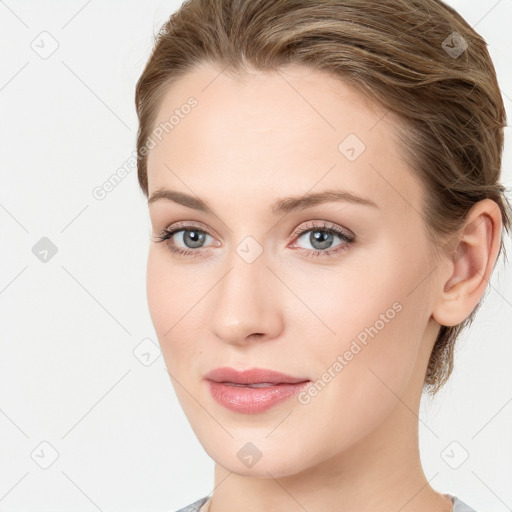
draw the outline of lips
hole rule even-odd
[[[224,367],[209,371],[205,376],[210,393],[217,403],[230,410],[238,413],[249,414],[262,413],[279,404],[288,401],[310,383],[309,379],[289,375],[271,370],[256,368],[242,371],[238,371],[232,368]]]
[[[295,384],[310,380],[303,377],[296,377],[272,370],[256,368],[241,371],[228,367],[220,367],[209,372],[205,375],[205,379],[216,382],[237,385],[255,387],[264,387],[264,385]]]

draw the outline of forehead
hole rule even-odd
[[[329,73],[297,65],[288,66],[277,71],[249,71],[240,76],[203,63],[176,82],[164,93],[155,123],[156,127],[165,125],[174,113],[185,110],[189,113],[179,115],[179,120],[175,118],[169,136],[192,135],[206,143],[211,136],[220,136],[224,134],[237,134],[237,142],[244,135],[253,135],[270,133],[281,136],[278,142],[302,135],[302,143],[316,136],[335,140],[351,129],[361,137],[384,117],[392,118],[391,113],[371,103],[358,91]],[[198,104],[190,110],[185,104],[192,96]]]
[[[192,190],[240,193],[244,187],[250,191],[279,196],[283,188],[290,194],[304,193],[313,187],[322,188],[337,186],[365,195],[382,196],[381,201],[397,201],[396,194],[413,197],[422,193],[418,184],[402,159],[393,134],[399,120],[392,113],[369,101],[358,91],[327,72],[294,65],[275,72],[252,71],[246,75],[239,77],[208,65],[202,65],[179,80],[165,92],[154,127],[165,127],[148,156],[148,174],[149,192],[167,186],[186,191],[178,176],[184,177]],[[192,96],[196,106],[184,108]],[[174,122],[169,122],[174,113]]]

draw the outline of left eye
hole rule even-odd
[[[337,247],[347,245],[354,241],[354,237],[335,227],[325,225],[323,226],[314,226],[308,229],[303,229],[296,234],[297,239],[304,238],[311,245],[313,249],[306,248],[304,249],[316,252],[330,253],[333,249],[333,247]],[[341,239],[340,243],[333,245],[335,238]]]
[[[178,233],[182,232],[184,234],[180,237],[185,244],[186,248],[194,249],[202,247],[202,244],[204,244],[207,238],[212,238],[205,231],[197,230],[181,230],[174,233]]]

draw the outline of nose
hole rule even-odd
[[[252,340],[268,340],[279,336],[283,328],[283,312],[279,302],[279,281],[267,266],[267,262],[262,254],[255,262],[247,263],[235,253],[230,262],[229,270],[216,288],[216,292],[212,298],[212,312],[210,324],[212,332],[216,337],[227,343],[234,345],[243,345]]]

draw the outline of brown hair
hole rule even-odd
[[[423,213],[428,231],[437,247],[443,247],[446,239],[460,230],[471,206],[486,197],[498,203],[506,232],[510,230],[511,213],[504,187],[499,183],[506,116],[494,68],[484,40],[456,11],[439,0],[245,0],[187,0],[160,29],[151,55],[137,83],[135,100],[139,124],[137,140],[138,180],[144,194],[148,195],[146,143],[153,129],[160,104],[166,89],[199,64],[212,63],[231,73],[243,75],[249,69],[272,71],[288,64],[300,64],[331,73],[356,89],[366,98],[396,114],[403,123],[396,129],[405,160],[421,179],[427,191]],[[480,302],[468,318],[457,326],[441,326],[430,358],[424,385],[432,395],[445,383],[452,371],[454,342],[462,330],[471,323]],[[500,253],[505,249],[502,239]]]

